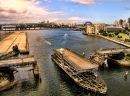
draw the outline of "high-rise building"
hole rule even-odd
[[[116,19],[114,22],[114,25],[119,26],[119,23]]]
[[[123,21],[123,27],[126,27],[127,25],[125,18]]]
[[[47,24],[49,24],[49,21],[47,21]]]
[[[123,24],[123,20],[121,18],[119,21],[119,26],[122,26]]]
[[[130,27],[130,18],[128,18],[128,23]]]

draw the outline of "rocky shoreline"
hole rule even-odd
[[[17,81],[15,80],[10,81],[8,78],[4,77],[3,76],[0,80],[0,92],[3,91],[7,90],[11,88],[15,85],[16,85]]]

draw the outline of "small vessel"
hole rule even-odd
[[[63,70],[64,70],[66,74],[68,74],[70,78],[72,78],[73,81],[80,86],[85,89],[96,93],[102,94],[106,94],[107,92],[107,86],[105,82],[100,78],[94,74],[93,70],[98,69],[98,65],[86,58],[85,58],[81,55],[67,48],[60,48],[58,49],[54,49],[54,53],[51,56],[52,60]]]

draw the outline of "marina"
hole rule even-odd
[[[54,54],[52,56],[52,60],[60,66],[74,81],[77,84],[87,90],[92,91],[96,93],[106,94],[107,92],[107,86],[105,82],[100,78],[93,73],[93,70],[98,69],[98,65],[96,64],[95,64],[87,59],[86,59],[82,56],[81,56],[73,51],[69,49],[63,48],[64,49],[60,48],[62,49],[54,49]]]

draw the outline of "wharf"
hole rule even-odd
[[[27,37],[27,33],[25,32],[14,32],[14,33],[10,35],[1,41],[0,42],[0,54],[4,54],[12,51],[12,47],[15,45],[17,45],[19,50],[20,50],[20,53],[28,53],[29,51],[29,49]]]

